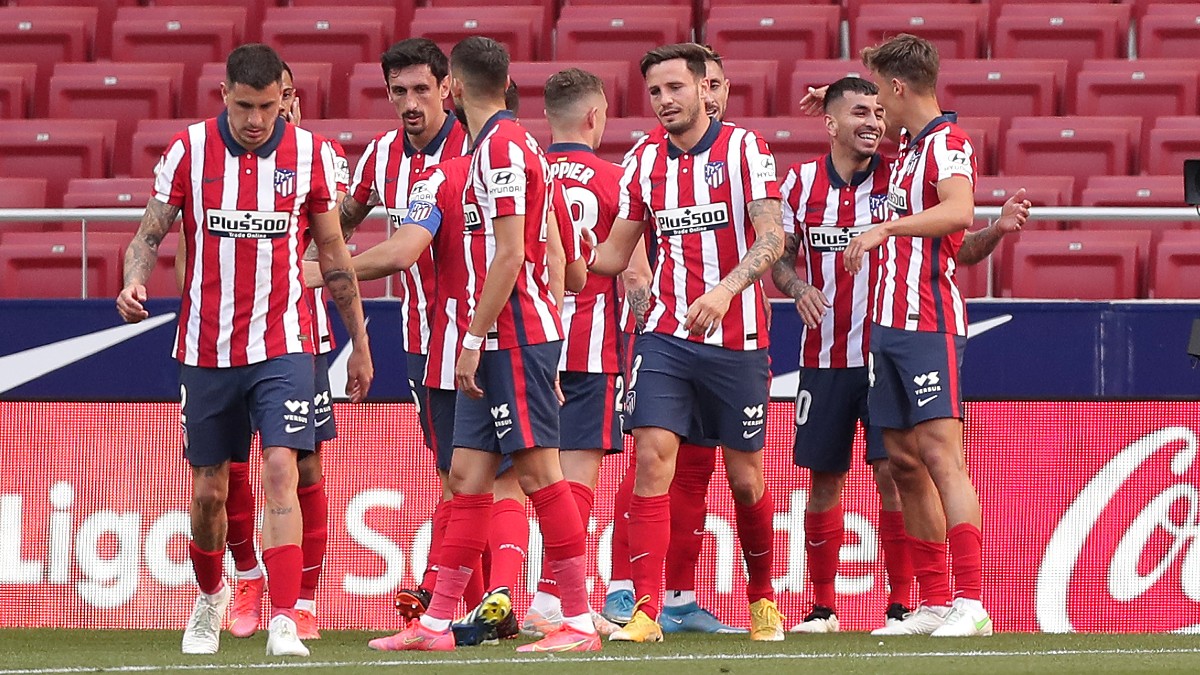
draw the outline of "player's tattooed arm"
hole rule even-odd
[[[653,272],[650,266],[644,238],[637,243],[627,268],[620,276],[625,289],[626,301],[634,318],[637,332],[641,332],[645,326],[650,306],[650,286]]]
[[[782,225],[782,205],[780,199],[759,199],[748,203],[748,212],[753,226],[756,232],[756,240],[736,267],[719,283],[733,295],[739,294],[766,273],[784,252],[784,239]]]
[[[159,245],[169,231],[180,211],[180,207],[164,203],[156,198],[151,198],[146,207],[137,233],[127,248],[124,263],[124,281],[126,286],[133,284],[144,284],[154,267],[157,258]]]
[[[338,213],[342,235],[345,241],[349,241],[357,228],[371,211],[371,206],[359,202],[350,195],[346,195],[340,202]]]
[[[351,402],[360,402],[367,394],[373,379],[373,369],[362,304],[350,254],[342,237],[336,211],[312,214],[310,228],[319,251],[319,265],[327,292],[334,300],[352,342],[352,350],[347,369],[348,376],[346,390]]]
[[[961,265],[973,265],[982,261],[989,256],[1006,234],[1019,232],[1029,216],[1030,202],[1024,199],[1026,191],[1022,187],[1009,198],[1003,206],[1000,217],[986,228],[975,232],[970,232],[965,235],[959,251],[956,256],[956,261]]]
[[[796,260],[800,245],[800,237],[796,234],[785,234],[783,254],[772,266],[772,279],[777,288],[786,295],[797,300],[810,284],[799,278],[795,268]]]

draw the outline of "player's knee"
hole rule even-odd
[[[296,455],[294,451],[289,452],[281,448],[272,452],[265,454],[262,467],[263,497],[269,502],[273,502],[288,498],[293,497],[298,486],[299,473],[296,460]]]
[[[226,492],[220,485],[213,483],[199,483],[194,486],[192,498],[192,510],[205,514],[215,514],[224,508],[227,496]]]
[[[758,502],[765,492],[765,483],[761,476],[756,476],[749,473],[729,476],[730,489],[736,503],[747,505],[751,505]]]
[[[827,511],[833,508],[840,502],[844,475],[819,472],[813,472],[811,490],[808,505],[808,511],[818,513]]]

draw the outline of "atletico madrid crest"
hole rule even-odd
[[[295,171],[288,169],[275,169],[274,182],[275,191],[282,197],[287,197],[291,195],[295,192],[296,184],[296,175]]]
[[[705,166],[705,180],[711,189],[718,189],[726,181],[726,163],[723,161],[708,162]]]

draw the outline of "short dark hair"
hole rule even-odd
[[[604,95],[604,83],[598,76],[588,71],[577,68],[568,68],[552,75],[547,81],[544,87],[545,110],[548,116],[564,113],[567,108],[589,95],[598,94]]]
[[[295,77],[293,72],[290,67],[286,61],[281,61],[282,65],[283,71],[287,73],[290,78],[294,81]]]
[[[386,81],[392,71],[399,71],[412,66],[427,65],[435,79],[440,83],[445,79],[449,72],[449,63],[447,57],[438,45],[430,39],[421,37],[414,37],[397,42],[381,55],[380,60],[384,77]]]
[[[504,93],[507,81],[510,59],[508,51],[502,44],[490,38],[479,36],[471,36],[457,43],[451,51],[450,59],[455,75],[461,79],[466,87],[474,91],[496,95]]]
[[[865,79],[854,76],[848,76],[840,79],[828,85],[823,104],[823,110],[827,112],[833,103],[842,99],[849,94],[861,94],[874,96],[878,94],[878,87],[873,83]]]
[[[723,69],[723,57],[710,45],[704,44],[700,46],[706,51],[706,59],[715,63]]]
[[[864,48],[862,52],[862,62],[869,69],[887,78],[896,78],[904,81],[913,87],[918,93],[931,94],[936,90],[939,67],[939,56],[936,47],[928,40],[909,34],[900,34],[877,46]]]
[[[520,102],[519,91],[517,83],[510,78],[510,83],[505,92],[505,105],[506,109],[515,115],[519,115],[519,108]]]
[[[225,84],[231,90],[236,83],[244,84],[256,90],[264,90],[272,84],[281,83],[284,68],[283,61],[275,51],[267,45],[259,43],[252,43],[239,46],[230,52],[226,64]]]
[[[699,80],[706,76],[706,64],[709,52],[701,45],[694,43],[679,43],[661,46],[647,52],[640,61],[640,70],[644,78],[650,67],[670,60],[683,59],[686,63],[688,70],[694,74]]]

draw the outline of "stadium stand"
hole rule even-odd
[[[1148,297],[1162,299],[1193,299],[1200,298],[1200,232],[1176,230],[1163,233],[1156,247],[1150,262],[1150,277]]]
[[[34,82],[36,78],[37,69],[36,64],[0,63],[0,119],[18,119],[27,117],[29,112],[29,105],[34,93]]]
[[[415,9],[416,2],[410,2],[391,0],[286,0],[279,3],[281,5],[289,5],[293,7],[327,7],[332,6],[353,8],[358,7],[391,9],[395,12],[393,25],[391,33],[397,39],[410,34],[410,29]],[[489,4],[496,5],[508,4],[512,0],[501,0]],[[444,0],[428,3],[438,6],[444,5]],[[477,0],[471,4],[480,4]]]
[[[330,94],[330,86],[332,66],[328,63],[288,62],[294,74],[294,83],[301,101],[302,114],[308,110],[308,115],[324,117]],[[195,107],[181,109],[182,116],[199,118],[215,116],[224,106],[219,89],[225,77],[225,63],[203,63],[200,76],[195,85]]]
[[[1082,193],[1080,205],[1085,206],[1144,207],[1185,207],[1182,179],[1177,175],[1158,176],[1090,176]],[[1095,230],[1149,229],[1152,236],[1152,243],[1158,243],[1164,234],[1171,231],[1192,228],[1199,224],[1194,221],[1096,220],[1092,221],[1078,221],[1071,224],[1072,229]]]
[[[715,6],[711,9],[705,28],[705,41],[725,58],[744,59],[762,59],[764,55],[788,64],[800,59],[822,59],[836,57],[840,50],[837,42],[840,8],[830,5],[763,5]]]
[[[86,259],[86,288],[88,297],[115,297],[121,288],[121,273],[120,256],[128,243],[129,235],[122,233],[97,233],[88,235],[86,249],[80,234],[78,230],[54,232],[7,232],[0,237],[0,298],[37,298],[80,297],[83,283],[81,265]],[[173,277],[167,276],[174,288]],[[170,253],[173,259],[174,250],[172,246]]]
[[[425,4],[433,8],[444,9],[453,9],[466,8],[475,16],[482,14],[481,9],[487,10],[487,14],[495,14],[498,7],[503,7],[502,12],[507,13],[518,6],[522,11],[526,8],[535,8],[540,11],[541,21],[536,27],[540,34],[540,39],[547,48],[542,53],[541,58],[549,58],[549,46],[559,3],[554,0],[497,0],[493,2],[486,2],[482,0],[431,0]]]
[[[511,59],[524,61],[549,58],[549,36],[543,33],[544,11],[541,7],[523,6],[505,7],[502,13],[491,6],[469,7],[421,7],[416,10],[412,23],[411,35],[432,39],[448,54],[455,43],[473,35],[487,35],[504,44],[509,50]]]
[[[788,169],[792,165],[828,153],[830,144],[829,136],[822,119],[816,118],[763,117],[736,119],[739,125],[757,132],[767,143],[776,159],[777,171],[782,179]]]
[[[1200,157],[1200,117],[1159,117],[1150,133],[1147,146],[1147,155],[1144,165],[1145,173],[1181,175],[1184,160]]]
[[[1136,167],[1135,145],[1141,135],[1141,119],[1134,117],[1018,117],[1013,120],[1005,138],[1000,168],[1000,174],[1020,174],[1039,173],[1074,176],[1076,180],[1076,198],[1082,189],[1082,180],[1091,175],[1131,175]]]
[[[851,18],[851,54],[858,54],[863,48],[880,42],[899,33],[910,33],[924,38],[936,45],[942,58],[968,59],[984,56],[987,51],[987,6],[974,4],[934,4],[883,3],[869,5],[869,10]]]
[[[1151,234],[1148,230],[1077,231],[1025,231],[1012,247],[1011,258],[1001,262],[1011,267],[1010,276],[1012,280],[1011,297],[1058,299],[1131,299],[1142,297],[1146,276],[1145,271],[1150,250]]]
[[[1194,2],[1183,2],[1179,4],[1151,4],[1147,5],[1143,16],[1138,19],[1138,41],[1139,55],[1144,58],[1194,58],[1196,54],[1195,46],[1200,40],[1200,7]]]
[[[730,82],[730,87],[726,113],[727,118],[734,119],[750,116],[761,117],[779,113],[787,108],[786,100],[780,100],[777,96],[776,83],[779,79],[778,72],[778,62],[773,60],[756,60],[722,59],[726,75]]]
[[[46,208],[47,188],[47,180],[43,178],[14,178],[0,177],[0,209],[21,208]],[[32,231],[39,231],[50,229],[49,224],[41,222],[31,222],[12,221],[8,222],[0,222],[0,242],[5,232]]]
[[[154,170],[172,138],[183,131],[187,126],[201,118],[195,119],[141,120],[137,124],[130,143],[125,146],[118,146],[114,151],[114,163],[120,158],[130,167],[129,175],[145,183],[147,178],[153,177]]]
[[[194,11],[198,8],[227,9],[237,8],[245,10],[246,14],[245,33],[244,38],[249,41],[260,41],[262,37],[261,28],[268,8],[274,8],[275,4],[274,0],[152,0],[142,3],[159,8],[169,7],[176,8],[186,8]],[[352,3],[343,2],[344,6]]]
[[[98,9],[91,7],[0,7],[0,63],[36,64],[37,71],[34,90],[34,116],[45,116],[48,108],[49,81],[54,67],[58,63],[88,61],[92,56]]]
[[[980,176],[976,181],[975,198],[976,206],[1000,206],[1019,189],[1026,188],[1026,197],[1033,206],[1061,206],[1071,204],[1074,192],[1075,179],[1070,176]],[[991,256],[993,296],[1011,295],[1011,269],[1001,263],[1010,257],[1013,244],[1023,235],[1019,233],[1006,236]],[[1038,230],[1058,230],[1066,226],[1058,221],[1030,220],[1022,227],[1023,231]],[[964,277],[973,276],[972,283],[979,283],[976,270],[961,267]],[[987,220],[977,220],[971,229],[979,229],[987,225]]]
[[[387,87],[383,77],[380,65],[376,63],[360,63],[355,65],[349,80],[348,116],[352,118],[370,118],[377,119],[395,115],[395,110],[387,95]]]
[[[650,117],[630,117],[618,119],[612,119],[608,121],[604,138],[600,146],[597,150],[598,155],[612,162],[620,163],[626,153],[636,141],[658,125],[656,118]],[[541,138],[536,137],[541,143]]]
[[[1147,138],[1156,116],[1195,116],[1197,112],[1198,89],[1200,85],[1200,60],[1154,60],[1140,59],[1136,61],[1085,61],[1077,79],[1071,114],[1087,116],[1124,115],[1142,117],[1144,133]]]
[[[623,115],[624,105],[628,95],[628,65],[623,61],[602,61],[582,62],[561,60],[550,62],[514,62],[510,64],[510,78],[517,83],[520,100],[520,115],[523,121],[544,117],[544,88],[546,80],[552,75],[567,68],[576,67],[584,69],[599,76],[604,82],[606,97],[609,105],[608,112],[609,117],[619,117]],[[641,95],[641,87],[636,91]]]
[[[1040,3],[1036,4],[1004,4],[1000,9],[993,33],[991,56],[999,58],[1067,58],[1073,74],[1085,59],[1122,57],[1126,54],[1130,9],[1128,5],[1076,3]]]
[[[938,82],[939,101],[947,109],[955,110],[962,116],[976,115],[999,116],[1004,126],[1008,125],[1012,118],[1022,116],[1054,116],[1061,110],[1060,94],[1067,78],[1067,61],[1060,59],[1010,59],[976,60],[949,59],[942,62]]]
[[[847,76],[864,76],[868,73],[860,61],[850,59],[825,59],[821,60],[800,60],[795,63],[787,91],[790,100],[788,109],[791,115],[801,115],[799,104],[808,87],[820,87]]]
[[[107,176],[117,125],[114,120],[9,120],[0,125],[0,176],[47,178],[47,207],[60,207],[67,181],[73,178],[99,178]]]

